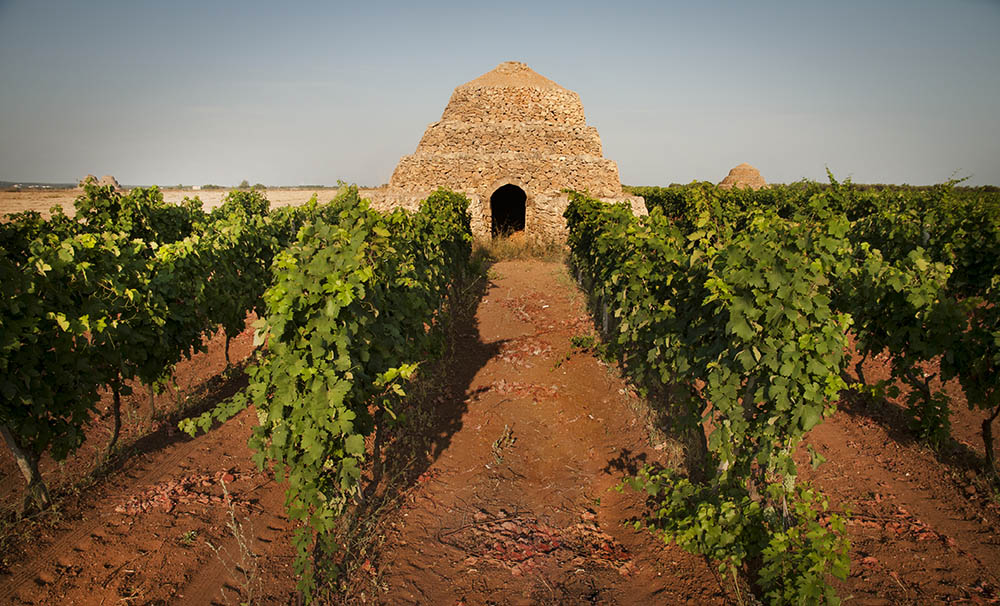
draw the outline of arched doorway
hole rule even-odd
[[[514,184],[508,184],[500,187],[490,196],[490,209],[492,220],[492,236],[507,235],[525,230],[526,203],[527,197],[524,190]]]

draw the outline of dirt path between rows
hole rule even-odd
[[[706,561],[623,524],[646,511],[640,494],[612,490],[626,472],[643,463],[677,463],[677,446],[650,439],[648,409],[619,378],[616,370],[570,344],[573,336],[594,334],[582,297],[561,263],[509,260],[493,265],[472,312],[456,325],[453,349],[422,392],[425,401],[409,411],[408,435],[399,435],[388,447],[390,505],[371,518],[368,541],[351,563],[347,604],[497,605],[544,604],[725,604],[725,593]],[[159,445],[135,456],[101,482],[65,500],[53,522],[23,528],[24,538],[0,568],[0,604],[227,604],[297,604],[290,539],[294,528],[284,515],[282,487],[252,466],[246,442],[255,420],[252,409],[192,440],[163,429]],[[967,470],[906,438],[897,414],[846,400],[837,413],[806,438],[829,461],[813,471],[802,456],[803,475],[829,495],[834,509],[851,509],[852,573],[837,589],[852,604],[997,603],[1000,584],[1000,507]],[[196,378],[220,363],[220,342],[181,373]],[[241,336],[240,357],[249,352],[250,332]]]
[[[385,533],[385,543],[355,574],[350,602],[395,604],[680,603],[723,603],[719,585],[705,562],[622,524],[642,511],[641,496],[613,491],[624,468],[642,461],[665,461],[665,453],[651,447],[641,405],[610,368],[570,345],[572,336],[591,332],[583,301],[560,263],[518,261],[495,264],[473,320],[457,328],[458,337],[431,420],[415,429],[427,433],[428,453],[415,463],[419,477],[392,488],[406,499],[382,518],[377,531]],[[282,488],[252,467],[246,442],[254,419],[252,410],[192,440],[176,439],[124,465],[122,470],[68,504],[63,518],[31,537],[38,549],[26,548],[0,579],[0,604],[214,604],[238,603],[252,590],[255,604],[296,604],[290,540],[293,529],[284,514]],[[230,511],[244,527],[239,533],[228,527]],[[254,557],[240,562],[240,541]],[[226,502],[222,483],[233,500]],[[249,581],[243,570],[256,573]]]
[[[619,604],[722,603],[718,585],[704,561],[622,524],[642,511],[639,495],[614,492],[624,465],[665,460],[664,454],[651,446],[641,406],[611,368],[571,346],[571,337],[592,332],[582,296],[570,281],[563,264],[513,260],[492,266],[491,280],[459,350],[467,353],[456,361],[455,376],[466,377],[459,425],[424,473],[424,486],[402,510],[384,549],[382,578],[386,604]]]

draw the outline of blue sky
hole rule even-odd
[[[401,155],[413,152],[426,126],[439,119],[453,89],[507,60],[518,60],[581,96],[589,123],[600,131],[606,157],[616,161],[625,184],[658,184],[721,179],[733,165],[749,161],[772,183],[825,178],[825,168],[854,181],[923,184],[971,175],[969,184],[1000,184],[1000,0],[836,2],[792,1],[752,2],[407,2],[97,1],[0,0],[0,180],[74,181],[87,173],[112,174],[125,184],[234,184],[243,179],[272,185],[333,184],[339,179],[366,185],[385,183]]]

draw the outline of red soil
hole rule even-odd
[[[570,346],[570,337],[591,331],[581,297],[559,264],[521,261],[495,264],[473,320],[457,324],[455,347],[408,413],[410,429],[388,445],[390,483],[368,506],[383,504],[374,515],[362,506],[357,513],[371,528],[348,564],[351,603],[418,604],[723,604],[727,596],[711,568],[701,559],[622,524],[645,511],[641,495],[611,490],[635,464],[676,462],[679,453],[672,444],[653,444],[646,409],[610,367]],[[44,474],[63,494],[57,513],[8,525],[0,549],[0,604],[199,604],[252,601],[264,604],[296,604],[290,540],[293,527],[284,514],[282,488],[251,465],[246,442],[255,419],[252,409],[192,440],[165,423],[145,438],[134,434],[124,457],[88,486],[72,491],[70,481],[87,471],[106,438],[106,419],[95,426],[93,445],[62,466],[47,463]],[[909,438],[898,409],[851,400],[807,438],[829,461],[814,472],[802,458],[803,475],[830,496],[833,509],[851,509],[852,575],[838,590],[856,604],[990,603],[1000,597],[1000,546],[997,535],[1000,507],[968,463],[983,449],[973,431],[978,414],[956,409],[956,446],[939,456]],[[207,351],[177,370],[182,393],[208,405],[240,388],[245,380],[238,371],[229,379],[214,378],[224,367],[220,338],[215,338]],[[0,462],[5,503],[16,503],[24,486],[6,452]],[[234,345],[234,359],[244,359],[251,347],[249,330]],[[144,394],[136,393],[125,405],[143,418]],[[237,536],[254,556],[240,561]],[[244,529],[235,533],[227,526],[231,512]],[[885,368],[877,359],[865,367],[875,376]],[[256,580],[248,583],[240,571],[256,571]],[[162,396],[159,409],[177,398]],[[225,549],[219,557],[209,544]]]

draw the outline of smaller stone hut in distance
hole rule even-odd
[[[730,170],[729,174],[717,185],[721,189],[743,188],[748,187],[754,190],[757,190],[767,186],[767,184],[756,167],[743,163]]]
[[[107,186],[111,186],[116,190],[121,190],[122,188],[116,179],[111,175],[105,175],[98,180],[93,174],[88,174],[78,182],[78,189],[82,189],[85,184],[92,181],[96,185],[103,187]]]
[[[118,181],[111,175],[105,175],[99,180],[98,185],[103,187],[107,186],[111,186],[116,190],[121,190],[122,188]]]
[[[569,201],[564,189],[577,190],[608,202],[628,202],[636,214],[647,214],[643,198],[623,194],[616,163],[602,156],[601,142],[596,128],[587,125],[579,95],[534,72],[522,62],[503,62],[495,69],[455,89],[439,121],[428,126],[414,153],[401,158],[387,186],[364,192],[377,208],[414,207],[440,186],[469,196],[473,233],[481,237],[521,231],[531,239],[564,239],[567,233],[563,213]]]

